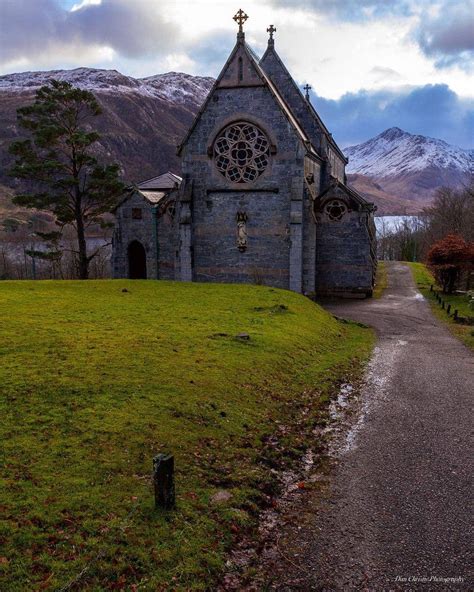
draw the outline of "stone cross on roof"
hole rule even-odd
[[[233,19],[239,26],[239,33],[243,33],[243,25],[248,18],[249,18],[242,9],[239,9],[239,10],[233,18]]]
[[[309,84],[307,84],[303,87],[305,91],[305,96],[306,100],[309,100],[309,90],[313,89],[312,88]]]
[[[273,34],[277,31],[276,27],[272,24],[267,28],[267,31],[270,35],[269,39],[272,40],[273,40]]]

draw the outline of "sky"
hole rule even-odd
[[[240,6],[250,16],[245,25],[246,40],[258,54],[263,54],[268,40],[266,29],[272,23],[276,28],[275,39],[276,49],[299,85],[310,84],[312,102],[341,146],[359,143],[395,125],[407,131],[440,138],[464,148],[474,148],[474,0],[38,0],[37,0],[0,0],[0,75],[14,72],[82,67],[114,69],[137,78],[174,70],[197,75],[217,76],[234,44],[237,27],[232,18]]]

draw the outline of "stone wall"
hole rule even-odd
[[[158,218],[158,224],[156,224],[155,211],[155,206],[138,193],[136,193],[120,205],[115,212],[116,218],[113,240],[112,263],[113,278],[129,278],[128,246],[134,241],[140,242],[146,250],[147,279],[175,279],[174,263],[176,244],[176,232],[173,218],[166,212]],[[141,210],[142,219],[134,219],[131,214],[134,209]]]
[[[317,230],[316,251],[316,290],[319,295],[371,295],[373,287],[374,262],[371,252],[371,240],[369,234],[367,219],[368,214],[364,212],[353,211],[346,214],[342,220],[338,221],[329,220],[327,216],[321,215]]]
[[[116,211],[116,220],[113,241],[113,250],[112,265],[113,277],[118,278],[125,278],[129,277],[128,261],[128,247],[132,241],[138,241],[144,246],[146,254],[147,272],[147,278],[156,278],[156,248],[153,230],[153,222],[152,205],[144,199],[141,195],[137,193],[132,196],[121,204]],[[142,219],[132,219],[132,211],[134,208],[142,210]]]
[[[175,279],[175,274],[176,242],[176,221],[173,215],[173,209],[167,209],[158,216],[158,249],[159,253],[158,257],[159,261],[158,279],[164,279],[171,280]]]
[[[260,283],[301,291],[302,240],[303,180],[304,147],[267,87],[262,85],[242,88],[218,88],[196,126],[183,151],[183,175],[189,185],[192,181],[191,218],[192,278],[197,281],[241,282]],[[266,134],[272,147],[268,167],[258,179],[251,183],[234,183],[225,178],[216,168],[212,153],[213,140],[225,126],[236,121],[245,121],[255,124]],[[239,251],[237,241],[237,212],[245,212],[247,216],[248,245],[245,251]],[[182,237],[189,236],[182,230]],[[181,240],[182,247],[188,246]]]

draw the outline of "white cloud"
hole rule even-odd
[[[82,1],[75,4],[71,7],[70,11],[73,12],[81,9],[88,6],[95,5],[100,5],[102,2],[102,0],[82,0]]]
[[[227,0],[77,0],[70,11],[61,10],[56,0],[6,0],[6,11],[0,8],[7,24],[0,33],[2,47],[6,48],[2,70],[9,71],[17,64],[18,69],[30,69],[90,66],[123,69],[125,74],[146,76],[170,69],[216,76],[235,42],[236,24],[232,18],[237,6]],[[247,0],[244,7],[249,16],[245,29],[248,42],[260,54],[265,50],[267,37],[266,29],[271,22],[277,27],[276,48],[298,83],[309,82],[318,94],[330,98],[337,98],[348,92],[421,85],[429,83],[445,83],[462,96],[472,96],[472,84],[466,72],[454,62],[441,70],[436,67],[435,58],[422,51],[415,33],[426,17],[441,18],[443,0],[428,3],[423,0],[400,0],[400,10],[381,10],[387,3],[381,0],[364,0],[358,18],[351,21],[349,8],[355,3],[334,2],[333,9],[320,0],[286,2],[273,0]],[[336,10],[345,10],[343,19],[336,15]]]

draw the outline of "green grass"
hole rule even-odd
[[[325,421],[323,408],[336,385],[357,375],[373,344],[372,331],[352,324],[341,324],[308,299],[291,292],[257,286],[114,280],[110,281],[6,281],[0,283],[0,390],[2,457],[0,551],[0,589],[12,592],[30,590],[60,590],[81,574],[70,590],[206,590],[215,582],[232,541],[255,527],[258,510],[276,493],[272,470],[296,462],[304,452],[316,423]],[[176,466],[177,510],[169,515],[154,509],[150,476],[153,456],[160,452],[173,452]],[[210,497],[223,488],[233,495],[227,503],[213,504]],[[243,331],[251,335],[248,341],[234,338]],[[277,446],[269,436],[278,434]]]
[[[437,318],[447,323],[449,328],[453,334],[464,342],[469,348],[474,349],[474,327],[472,326],[455,323],[451,316],[447,315],[446,310],[443,310],[435,299],[434,293],[430,292],[430,287],[432,284],[437,291],[442,290],[437,285],[433,276],[424,264],[409,262],[413,276],[419,290],[428,300],[433,311]],[[466,317],[473,316],[473,311],[469,308],[467,296],[455,294],[449,295],[444,293],[442,297],[446,305],[451,304],[451,315],[456,308],[461,316]]]
[[[378,299],[382,297],[383,293],[386,288],[388,284],[388,277],[386,265],[384,261],[378,261],[377,268],[375,286],[373,293],[373,297]]]

